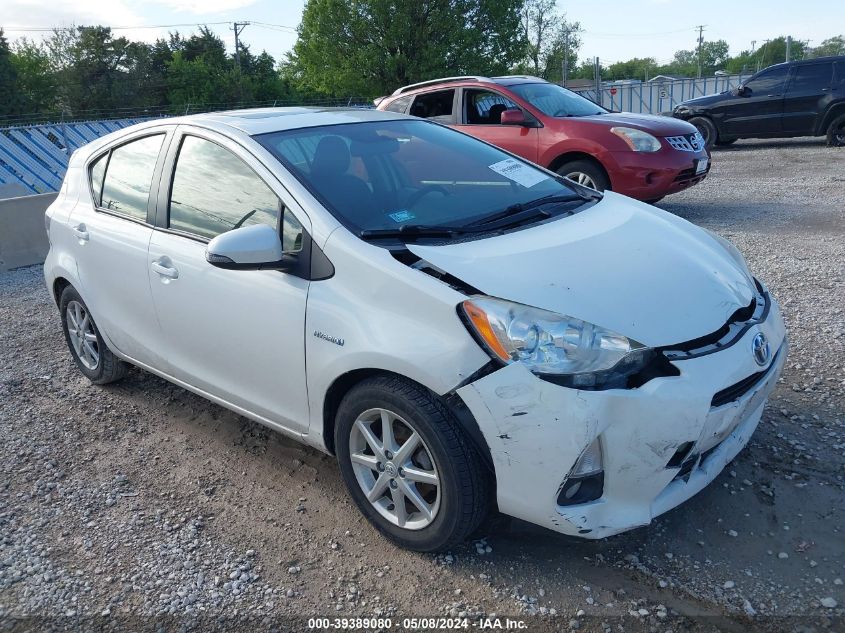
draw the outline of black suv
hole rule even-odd
[[[704,138],[708,149],[715,145],[728,145],[740,138],[777,138],[801,136],[827,136],[828,145],[845,146],[845,55],[811,59],[773,65],[757,73],[734,90],[688,100],[676,106],[672,113],[674,117],[687,120],[698,128]]]

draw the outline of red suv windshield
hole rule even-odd
[[[551,83],[531,83],[529,84],[517,84],[509,86],[510,90],[547,115],[557,117],[572,117],[587,116],[607,113],[608,111],[589,100],[573,92]]]

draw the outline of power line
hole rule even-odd
[[[223,22],[182,23],[178,24],[154,25],[118,26],[108,26],[100,24],[94,25],[100,27],[100,26],[114,30],[158,29],[169,28],[209,26],[228,25],[233,23],[230,20]],[[3,27],[4,32],[47,32],[71,30],[76,30],[77,26],[65,27],[7,27]]]
[[[271,23],[267,23],[258,21],[251,21],[250,24],[256,25],[262,27],[279,30],[287,31],[296,33],[299,30],[295,27],[291,27],[289,26]]]
[[[637,37],[651,37],[661,35],[675,34],[677,33],[688,32],[692,29],[689,27],[667,31],[644,33],[606,33],[580,29],[579,32],[588,34],[594,37],[606,37],[610,38],[615,37],[622,37],[626,38]]]

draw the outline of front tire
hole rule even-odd
[[[563,164],[557,169],[557,173],[572,180],[577,183],[595,190],[602,192],[610,188],[610,182],[603,168],[594,162],[587,160],[575,160]]]
[[[718,132],[713,122],[709,118],[703,117],[693,117],[687,121],[696,127],[704,139],[706,149],[709,151],[718,140]]]
[[[68,347],[79,370],[94,384],[102,385],[119,380],[125,376],[129,366],[114,355],[104,341],[88,308],[75,288],[68,286],[62,292],[59,303],[63,330]]]
[[[845,146],[845,115],[842,115],[832,121],[827,130],[827,145],[833,147],[838,147]]]
[[[423,552],[441,551],[465,540],[483,521],[489,508],[490,476],[481,459],[466,437],[449,409],[432,393],[411,381],[395,376],[379,376],[362,381],[346,395],[339,406],[335,427],[335,447],[342,476],[352,498],[364,516],[384,535],[403,548]]]

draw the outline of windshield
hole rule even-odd
[[[256,135],[256,140],[275,155],[343,224],[358,234],[425,227],[462,227],[506,209],[524,210],[520,207],[538,199],[577,198],[579,194],[566,181],[484,143],[438,124],[415,120],[391,120],[307,128]]]
[[[557,117],[574,117],[604,114],[608,111],[589,100],[577,94],[558,85],[549,83],[533,83],[531,84],[517,84],[508,87],[512,91],[547,115]]]

